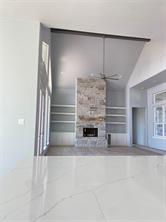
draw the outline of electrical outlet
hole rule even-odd
[[[18,125],[24,125],[25,123],[25,119],[18,119]]]

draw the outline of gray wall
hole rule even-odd
[[[131,75],[136,64],[145,44],[144,42],[139,41],[135,41],[119,39],[111,39],[107,38],[109,39],[105,39],[105,72],[109,74],[118,74],[122,76],[122,78],[118,81],[114,81],[110,82],[111,88],[111,90],[115,91],[119,91],[124,90]]]
[[[53,82],[53,86],[57,88],[75,88],[75,79],[79,77],[85,76],[89,77],[90,74],[102,73],[102,60],[103,56],[102,43],[102,38],[96,37],[92,37],[79,35],[75,35],[59,33],[52,33],[52,60]],[[54,88],[53,93],[54,95]]]
[[[61,89],[67,89],[66,96],[69,89],[75,89],[75,79],[79,77],[90,77],[91,74],[95,75],[101,73],[103,70],[103,38],[99,37],[78,35],[75,35],[67,33],[52,33],[52,60],[53,82],[54,89],[53,90],[53,97],[56,101],[56,94],[55,90]],[[144,42],[134,41],[115,39],[105,38],[105,71],[108,75],[115,74],[123,75],[122,76],[121,80],[109,82],[107,85],[107,89],[111,89],[113,91],[124,91],[128,80],[133,70],[142,50],[144,46]],[[64,96],[64,90],[63,91]]]
[[[93,37],[87,36],[66,34],[60,33],[52,33],[52,65],[53,87],[52,103],[57,104],[75,104],[75,82],[77,77],[88,77],[92,74],[96,75],[102,72],[103,60],[103,39],[98,37]],[[126,52],[130,58],[131,56],[129,52],[134,51],[134,56],[132,53],[132,58],[135,58],[139,50],[136,50],[136,44],[128,41],[112,39],[106,39],[106,55],[107,59],[105,65],[105,71],[107,71],[108,75],[112,73],[111,68],[114,72],[118,66],[120,74],[122,74],[122,69],[125,73],[131,73],[131,63],[125,71],[124,71],[124,67],[125,63],[123,60],[127,57]],[[107,106],[125,106],[125,92],[123,88],[119,86],[113,87],[112,83],[108,82],[107,85]],[[61,131],[66,130],[70,132],[74,130],[73,124],[63,126],[63,124],[52,124],[51,131]],[[116,58],[120,57],[120,69],[117,63],[113,66],[114,62],[113,57],[116,51]],[[117,48],[120,44],[121,49],[117,53]],[[61,120],[65,120],[65,116],[61,116]],[[110,56],[110,53],[112,50],[113,52]],[[113,60],[111,63],[111,67],[109,62]],[[122,125],[121,128],[125,128]],[[134,62],[132,59],[132,63]]]
[[[113,106],[115,107],[120,106],[124,106],[124,107],[126,106],[125,95],[125,90],[117,91],[112,91],[110,87],[110,84],[108,84],[107,91],[106,96],[107,94],[107,106]]]
[[[22,160],[27,157],[32,157],[34,153],[35,131],[36,114],[37,84],[38,62],[39,34],[39,23],[13,20],[7,19],[0,20],[0,96],[0,162],[0,170],[4,171],[11,168],[17,164],[17,162]],[[18,125],[18,118],[25,119],[25,125]]]
[[[130,103],[131,107],[147,107],[147,91],[146,89],[136,88],[131,88],[130,91]]]
[[[52,103],[61,104],[75,104],[75,87],[74,89],[66,88],[54,88],[54,93],[52,97]],[[106,103],[107,101],[107,106],[125,106],[126,104],[125,90],[117,91],[113,91],[110,89],[110,85],[108,85],[107,90],[107,94],[106,92],[107,98]]]
[[[92,74],[94,74],[102,72],[102,59],[103,55],[102,44],[102,38],[85,36],[59,33],[52,33],[52,68],[53,88],[52,103],[65,105],[66,104],[75,104],[75,86],[76,78],[83,76],[88,77]],[[75,127],[74,123],[70,124],[53,123],[51,126],[51,131],[56,132],[75,132]],[[60,116],[61,120],[66,120],[66,116]],[[73,120],[73,117],[68,117],[67,121],[68,120]]]
[[[75,104],[75,88],[55,88],[53,84],[53,92],[52,99],[52,103],[57,104],[73,104],[71,105]]]

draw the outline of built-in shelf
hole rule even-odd
[[[52,120],[51,123],[75,123],[75,121],[62,121]],[[125,126],[126,122],[106,122],[106,124],[120,124],[118,125],[124,124]]]
[[[125,107],[106,107],[106,109],[121,109],[125,110],[127,108]]]
[[[51,120],[51,123],[75,123],[75,121],[63,121]]]
[[[70,132],[74,130],[73,127],[75,123],[75,121],[74,120],[70,120],[71,118],[69,117],[74,117],[75,115],[75,110],[74,112],[75,105],[73,104],[53,104],[51,105],[52,109],[51,116],[52,116],[51,123],[53,128],[52,128],[54,132],[57,131],[61,132],[63,130],[64,131]],[[54,120],[54,117],[58,117],[58,120]],[[66,125],[64,124],[68,124],[68,126]],[[65,116],[65,120],[64,118]]]
[[[66,105],[58,104],[60,105],[56,104],[53,104],[50,106],[55,107],[61,107],[74,108],[76,106],[74,105]]]
[[[59,112],[51,112],[52,115],[75,115],[75,113],[67,112],[69,113],[65,112],[67,113],[63,112],[65,113]]]
[[[55,104],[50,105],[53,107],[68,107],[75,108],[76,106],[72,104],[71,105],[67,104],[69,105]],[[118,107],[111,107],[107,106],[106,109],[121,109],[125,110],[127,108],[125,107],[120,106]]]
[[[109,130],[112,134],[112,132],[117,133],[121,133],[126,131],[126,122],[124,118],[126,118],[126,113],[125,115],[126,107],[122,106],[108,106],[106,107],[107,111],[108,112],[112,112],[111,113],[107,113],[106,116],[107,117],[108,117],[107,121],[106,122],[108,132]],[[109,117],[112,117],[110,120]]]
[[[54,130],[55,128],[55,131],[60,131],[64,130],[70,132],[71,132],[71,127],[73,132],[74,130],[74,126],[75,122],[74,120],[70,120],[70,117],[74,117],[75,115],[75,111],[74,109],[76,106],[72,104],[62,105],[64,104],[53,104],[51,105],[52,109],[52,113],[51,111],[52,118],[51,123]],[[109,118],[106,122],[106,125],[110,128],[112,124],[112,126],[116,132],[119,132],[119,127],[121,128],[126,125],[125,119],[121,119],[126,117],[125,113],[126,107],[119,106],[114,107],[112,106],[108,107],[110,106],[106,107],[107,110],[111,110],[109,111],[113,113],[107,113],[106,116],[107,118],[112,117],[112,120],[109,120]],[[54,116],[57,116],[55,115],[59,116],[58,120],[53,120]],[[63,120],[63,116],[66,116],[66,120]],[[69,124],[67,125],[64,124]]]
[[[106,122],[106,124],[119,125],[126,125],[126,122]]]
[[[106,116],[111,117],[126,117],[126,115],[120,114],[106,114]]]
[[[53,104],[50,106],[57,107],[75,107],[75,105],[73,104],[69,104],[65,105],[61,104]],[[120,106],[115,107],[111,106],[108,106],[105,108],[110,109],[126,109],[126,107]]]

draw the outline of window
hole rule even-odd
[[[160,103],[165,102],[166,104],[166,91],[161,93],[155,94],[154,100],[155,98],[155,103]]]
[[[47,43],[43,42],[42,43],[42,59],[44,66],[45,64],[45,69],[48,74],[48,66],[49,52],[49,45]]]
[[[159,93],[155,94],[154,95],[153,99],[154,109],[154,135],[155,137],[159,137],[166,138],[166,91],[162,92]]]

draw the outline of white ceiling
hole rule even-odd
[[[41,22],[50,27],[56,28],[60,28],[78,30],[103,33],[123,35],[143,37],[157,38],[162,36],[165,34],[166,14],[166,0],[0,0],[0,17],[7,17],[31,20],[36,20]]]
[[[148,79],[133,87],[133,88],[141,90],[145,90],[153,87],[160,84],[164,83],[166,79],[166,70],[163,71]]]

